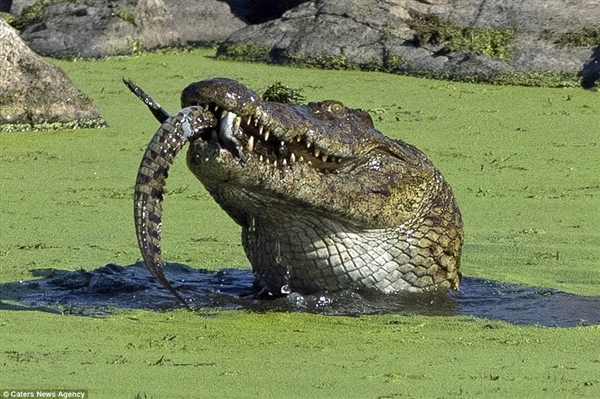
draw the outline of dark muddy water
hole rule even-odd
[[[274,299],[256,298],[253,286],[253,276],[250,270],[225,269],[215,272],[194,269],[178,264],[169,264],[166,268],[166,274],[175,287],[193,307],[212,308],[241,309],[256,311],[301,311],[329,315],[398,314],[410,315],[415,314],[436,316],[467,315],[505,321],[514,324],[564,327],[582,325],[600,324],[600,297],[583,297],[551,289],[523,286],[476,278],[465,277],[460,291],[446,294],[408,294],[386,295],[366,291],[304,296],[294,293],[284,297]],[[0,303],[0,308],[19,309],[39,309],[54,312],[66,312],[95,316],[109,313],[115,308],[144,309],[169,309],[181,306],[174,297],[158,284],[141,263],[125,267],[112,264],[90,271],[35,270],[34,275],[40,279],[0,284],[0,300],[9,302]]]

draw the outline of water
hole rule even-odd
[[[442,316],[465,315],[498,320],[520,325],[537,325],[563,327],[600,324],[600,297],[583,297],[551,289],[523,286],[476,278],[465,277],[460,291],[446,294],[408,294],[386,295],[369,291],[347,291],[339,293],[305,296],[292,292],[287,297],[273,298],[257,298],[253,283],[254,279],[250,270],[224,269],[217,272],[193,269],[185,265],[168,264],[165,273],[173,285],[192,306],[206,308],[242,309],[259,312],[270,311],[295,311],[331,315],[392,314]],[[181,307],[180,303],[153,278],[142,264],[123,266],[110,264],[91,271],[63,271],[52,269],[37,269],[33,274],[40,279],[0,284],[0,309],[26,310],[31,309],[96,316],[112,312],[115,308],[164,310]]]

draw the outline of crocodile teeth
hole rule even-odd
[[[247,147],[247,151],[249,152],[253,151],[254,147],[254,136],[251,136],[250,134],[248,141]]]
[[[344,160],[341,158],[337,158],[336,162],[339,163],[340,163]]]
[[[258,126],[258,131],[259,135],[262,135],[263,134],[264,124],[263,126],[262,124]]]
[[[282,160],[282,165],[285,166],[287,165],[287,160],[285,159]]]
[[[299,158],[299,162],[304,162],[304,160],[303,156],[300,156]]]
[[[318,158],[320,154],[320,151],[317,147],[316,149],[315,147],[314,152],[315,157],[317,157]]]
[[[267,141],[269,137],[270,133],[267,129],[264,133],[264,141]]]
[[[302,138],[301,136],[297,136],[296,138],[296,142],[300,142]]]
[[[291,153],[290,158],[290,162],[292,163],[296,161],[296,157],[294,153]]]
[[[237,117],[235,118],[234,127],[234,131],[238,131],[240,127],[242,119],[241,117]]]
[[[258,119],[255,119],[253,120],[255,128],[257,125],[258,127],[259,122]]]
[[[252,123],[252,116],[249,116],[248,115],[247,120],[246,124],[249,125]]]
[[[277,160],[274,160],[273,163],[274,166],[277,166]]]
[[[259,161],[262,162],[263,162],[264,159],[262,155],[259,156]]]
[[[312,144],[310,142],[306,142],[306,148],[309,149],[310,148]]]
[[[321,158],[323,162],[327,162],[328,158],[329,157],[325,154],[323,154]]]

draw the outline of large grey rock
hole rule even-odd
[[[152,50],[157,48],[187,45],[200,46],[213,45],[224,40],[235,31],[251,23],[256,23],[275,19],[288,10],[308,0],[192,0],[188,1],[168,0],[57,0],[44,3],[39,0],[15,0],[10,11],[17,17],[27,14],[27,10],[36,10],[34,18],[23,18],[19,26],[22,30],[22,36],[37,53],[57,57],[100,57],[109,55],[130,54],[140,50]]]
[[[467,79],[484,80],[497,76],[532,76],[531,72],[582,74],[600,47],[600,0],[439,0],[317,0],[299,6],[283,15],[280,19],[246,27],[234,32],[219,49],[219,55],[232,58],[248,58],[277,63],[302,63],[328,67],[355,67],[386,70],[392,72]],[[565,38],[587,31],[598,42],[575,46]],[[440,25],[453,35],[437,37],[436,29],[423,33],[423,26]]]
[[[226,2],[215,0],[201,0],[180,2],[176,0],[166,0],[165,3],[171,12],[175,20],[174,28],[181,36],[182,41],[187,44],[194,45],[212,45],[220,42],[226,39],[230,34],[246,25],[239,16],[235,15],[230,7]]]
[[[182,2],[175,0],[87,0],[77,1],[57,0],[39,8],[40,2],[33,5],[37,11],[34,17],[20,21],[21,37],[39,54],[56,57],[100,57],[110,55],[132,54],[142,50],[150,50],[167,47],[178,47],[186,44],[203,45],[215,43],[223,40],[234,31],[246,25],[233,15],[227,3],[215,0],[190,1]],[[27,8],[23,8],[20,15],[27,15]]]
[[[0,131],[41,130],[55,128],[97,127],[105,124],[101,117],[99,111],[88,97],[76,88],[60,68],[48,63],[32,51],[28,47],[21,39],[16,31],[0,17]]]
[[[100,57],[108,55],[127,54],[146,48],[168,47],[180,44],[180,36],[170,28],[174,19],[161,0],[126,0],[115,3],[98,0],[89,0],[84,3],[66,2],[51,3],[41,8],[32,21],[26,21],[21,35],[36,53],[56,57]]]

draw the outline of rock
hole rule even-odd
[[[11,2],[10,13],[16,15],[21,15],[21,14],[26,8],[31,6],[32,5],[37,1],[35,0],[12,0]]]
[[[215,0],[182,3],[175,0],[84,0],[75,2],[65,1],[50,2],[41,0],[29,8],[25,8],[17,19],[16,26],[22,30],[21,35],[34,51],[42,55],[56,57],[98,57],[131,54],[144,50],[151,50],[168,47],[179,47],[186,44],[201,45],[212,44],[223,40],[234,31],[246,25],[234,16],[226,3]]]
[[[176,30],[181,36],[182,41],[186,44],[196,46],[204,46],[213,45],[224,40],[235,31],[242,28],[247,25],[239,16],[235,15],[230,7],[226,2],[215,0],[210,0],[179,2],[175,0],[170,0],[165,2],[171,11],[176,22]]]
[[[224,58],[287,64],[316,66],[321,68],[379,70],[396,73],[474,81],[536,85],[574,85],[580,78],[582,86],[596,86],[600,37],[600,0],[405,0],[209,0],[181,2],[174,0],[52,0],[13,0],[11,12],[17,16],[15,24],[33,50],[43,55],[58,57],[99,57],[118,54],[128,54],[165,47],[220,45],[216,55]]]
[[[17,26],[23,28],[21,35],[34,51],[41,55],[57,57],[99,57],[110,55],[130,54],[142,50],[143,45],[149,48],[176,46],[179,42],[179,37],[168,28],[172,22],[172,16],[165,11],[164,4],[161,0],[122,1],[119,5],[96,0],[91,0],[81,4],[68,2],[44,3],[38,2],[29,9],[25,9]],[[151,28],[156,24],[156,30]]]
[[[600,47],[600,2],[593,0],[533,0],[525,2],[514,0],[316,0],[299,6],[287,12],[279,19],[243,28],[235,32],[219,47],[218,56],[226,58],[309,65],[330,68],[351,68],[479,81],[497,80],[510,83],[536,84],[535,78],[541,76],[546,79],[557,77],[556,85],[569,84],[568,80],[593,69],[596,46]]]
[[[100,127],[105,125],[98,110],[89,98],[76,88],[61,69],[47,62],[30,50],[15,31],[0,17],[0,131],[7,132],[29,130],[44,130],[56,128]]]

